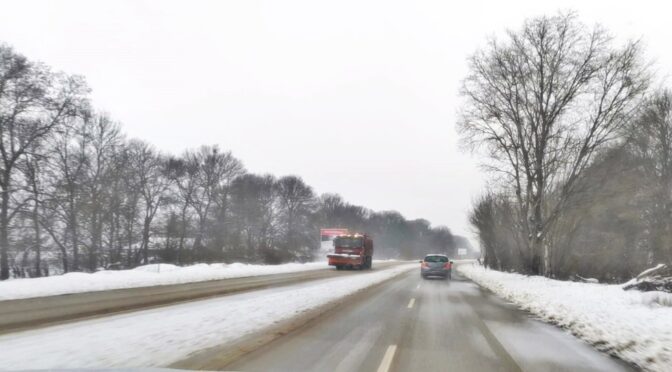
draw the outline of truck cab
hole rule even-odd
[[[337,270],[348,269],[372,269],[373,241],[367,234],[349,234],[337,236],[334,240],[334,253],[328,255],[329,265],[335,266]]]

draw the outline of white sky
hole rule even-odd
[[[583,22],[603,24],[619,37],[643,37],[661,79],[669,75],[672,65],[670,11],[667,1],[439,1],[252,1],[248,0],[208,1],[0,1],[0,39],[32,59],[43,61],[56,69],[85,76],[93,90],[93,104],[123,123],[126,134],[154,143],[160,150],[177,154],[202,144],[215,144],[232,151],[253,173],[298,174],[319,192],[338,192],[348,201],[377,210],[397,209],[408,218],[426,218],[436,225],[445,224],[458,234],[468,234],[467,213],[472,199],[483,190],[484,178],[474,157],[459,150],[454,128],[460,80],[466,75],[466,57],[484,44],[485,38],[511,28],[519,28],[525,18],[570,9],[577,10]]]

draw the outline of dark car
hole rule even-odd
[[[421,276],[425,279],[432,276],[445,278],[450,279],[452,271],[452,262],[446,255],[436,254],[430,254],[425,257],[423,261],[420,261],[421,265]]]

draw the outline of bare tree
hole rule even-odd
[[[58,246],[61,252],[61,258],[64,272],[80,270],[80,248],[81,241],[80,216],[82,212],[84,203],[83,192],[83,183],[85,171],[87,164],[88,128],[91,120],[79,119],[67,124],[55,142],[55,155],[48,170],[52,185],[51,194],[47,203],[49,212],[49,219],[43,219],[43,227]],[[71,264],[67,258],[70,250],[72,258]]]
[[[320,211],[322,223],[326,226],[330,226],[345,227],[356,230],[364,230],[367,220],[371,215],[371,211],[363,207],[350,204],[343,200],[342,196],[335,194],[323,194],[320,199]],[[399,215],[402,219],[404,217]]]
[[[140,249],[142,256],[142,262],[146,265],[149,261],[148,255],[152,223],[157,212],[164,202],[167,196],[167,190],[170,185],[170,179],[167,174],[168,170],[166,160],[155,151],[149,144],[139,141],[133,141],[130,145],[133,162],[132,163],[133,169],[137,176],[139,190],[140,188],[144,207],[142,238]]]
[[[200,168],[196,157],[187,152],[180,158],[173,158],[169,159],[168,166],[170,170],[169,174],[172,179],[174,185],[175,203],[179,210],[179,233],[176,260],[178,264],[185,263],[186,258],[184,252],[188,228],[190,221],[189,208],[191,208],[193,198],[196,192],[198,185],[197,179]]]
[[[303,260],[311,258],[311,248],[317,246],[315,239],[316,235],[309,232],[316,229],[311,222],[315,213],[316,201],[316,197],[311,187],[306,184],[301,178],[294,176],[286,176],[279,179],[276,184],[278,199],[281,230],[283,235],[282,239],[282,248],[295,258],[300,255]]]
[[[470,223],[475,230],[479,238],[481,251],[484,259],[483,264],[487,267],[503,270],[498,258],[498,251],[495,246],[497,237],[495,235],[495,203],[493,195],[485,195],[475,202],[473,209],[469,216]]]
[[[619,130],[632,118],[649,81],[645,66],[640,62],[641,48],[639,42],[630,42],[619,48],[613,47],[612,38],[599,26],[591,30],[578,22],[574,14],[561,14],[556,16],[535,18],[527,21],[519,32],[509,31],[506,42],[491,40],[486,49],[476,53],[469,60],[469,74],[464,81],[461,93],[466,100],[458,126],[466,143],[476,146],[484,145],[493,160],[485,166],[500,174],[513,189],[523,234],[527,237],[524,252],[525,271],[534,274],[545,274],[549,265],[549,246],[545,244],[546,234],[566,209],[568,198],[577,191],[577,180],[589,164],[595,152],[615,137]]]
[[[194,191],[191,201],[191,205],[197,216],[197,229],[194,247],[197,249],[203,248],[203,240],[206,234],[208,219],[211,218],[213,208],[218,202],[221,208],[226,208],[226,203],[229,185],[235,177],[243,172],[242,163],[238,160],[229,152],[223,152],[216,146],[202,146],[199,151],[188,156],[195,157],[194,161],[198,164],[199,168],[197,175],[197,187]]]
[[[133,162],[137,159],[129,144],[122,144],[112,156],[112,163],[107,186],[109,197],[108,195],[104,216],[107,227],[107,257],[108,267],[120,268],[125,266],[124,261],[130,267],[134,262],[130,254],[125,254],[131,251],[136,238],[135,229],[140,201],[140,192]]]
[[[649,226],[649,244],[656,261],[672,263],[672,91],[664,90],[653,95],[646,103],[641,115],[629,129],[628,138],[629,147],[641,161],[641,166],[649,181],[643,184],[647,189],[648,202],[645,213]]]
[[[276,251],[275,241],[277,236],[277,219],[275,179],[269,175],[261,176],[250,174],[245,174],[235,179],[231,186],[231,209],[235,232],[234,244],[236,248],[234,254],[250,259],[260,259],[267,263],[276,263],[284,260],[280,252]]]
[[[81,241],[87,251],[87,266],[89,271],[94,271],[98,268],[100,255],[103,244],[104,218],[106,206],[109,196],[110,177],[114,175],[114,157],[123,144],[119,124],[113,121],[105,114],[91,116],[87,121],[87,132],[83,133],[83,140],[87,141],[86,154],[86,165],[83,177],[84,185],[82,190],[85,194],[85,209],[84,218],[85,226],[88,230],[88,239]]]
[[[230,195],[231,185],[234,179],[246,173],[242,162],[233,156],[230,151],[220,153],[218,182],[216,187],[215,202],[216,207],[215,216],[215,222],[212,227],[212,243],[216,245],[212,249],[222,250],[228,239],[231,223],[229,219],[230,215]]]
[[[43,65],[31,62],[21,55],[17,54],[8,46],[0,45],[0,212],[0,280],[8,279],[9,275],[8,251],[10,246],[9,227],[12,219],[20,208],[12,208],[12,196],[16,189],[14,183],[17,179],[16,165],[34,143],[43,139],[62,126],[67,118],[77,115],[86,104],[83,97],[87,90],[81,78],[52,73]]]
[[[443,253],[450,256],[455,256],[455,242],[454,237],[450,229],[446,226],[437,226],[432,229],[431,234],[432,246],[438,248],[435,251]]]
[[[42,237],[40,216],[42,213],[44,190],[41,177],[42,169],[44,161],[44,157],[40,153],[40,144],[36,142],[32,146],[31,151],[28,151],[23,163],[22,169],[25,176],[30,197],[28,198],[32,205],[30,213],[30,219],[32,224],[33,234],[33,248],[35,255],[34,272],[37,277],[42,276],[42,269],[41,265],[42,259],[42,249],[43,237]]]

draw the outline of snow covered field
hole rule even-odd
[[[0,351],[1,369],[32,369],[136,367],[165,366],[185,358],[191,353],[232,341],[308,310],[331,302],[405,272],[417,268],[417,264],[406,264],[376,271],[251,292],[119,315],[4,335],[0,336]]]
[[[143,266],[131,270],[109,271],[101,271],[94,273],[69,273],[62,275],[42,278],[20,279],[0,282],[0,301],[4,300],[28,298],[55,295],[147,286],[177,284],[231,278],[276,274],[324,269],[331,269],[325,262],[313,262],[309,263],[293,263],[278,265],[255,265],[238,263],[226,264],[199,264],[191,266],[181,267],[170,264],[155,264]],[[385,262],[377,260],[373,262]]]
[[[456,266],[457,271],[500,296],[546,321],[567,329],[580,338],[590,343],[599,349],[651,371],[672,371],[672,294],[657,292],[624,291],[620,285],[609,285],[560,281],[536,276],[526,276],[489,270],[475,264],[463,263]]]

